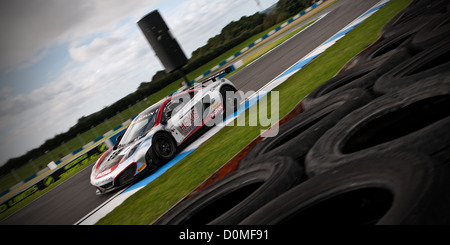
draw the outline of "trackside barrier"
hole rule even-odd
[[[129,120],[117,127],[116,126],[114,133],[108,137],[104,136],[98,138],[92,142],[88,143],[91,147],[86,149],[83,147],[71,153],[71,155],[80,154],[72,160],[59,167],[52,172],[24,190],[5,201],[0,206],[0,214],[11,208],[37,192],[45,189],[53,183],[64,177],[79,168],[91,164],[108,149],[116,144],[118,136],[124,132],[127,128],[122,128],[129,124],[132,120]],[[29,179],[34,178],[36,174],[27,178]],[[60,164],[62,161],[60,160],[54,163]],[[3,192],[2,195],[7,193]],[[83,151],[84,153],[79,153]]]
[[[280,30],[300,17],[304,15],[324,2],[320,0],[306,9],[296,15],[260,38],[255,41],[221,62],[217,65],[212,68],[190,82],[188,85],[191,85],[195,83],[212,74],[212,73],[233,60],[248,50],[262,41],[276,33]],[[238,68],[242,65],[239,61],[232,65],[231,66],[233,71]],[[181,91],[181,89],[172,93],[171,95]]]
[[[111,139],[111,137],[108,137],[109,135],[123,127],[129,124],[134,118],[133,116],[132,118],[124,122],[113,129],[102,135],[90,142],[62,158],[56,161],[52,162],[58,166],[62,163],[65,164],[66,160],[86,150],[91,148],[94,145],[100,142],[105,141],[108,139]],[[47,172],[47,171],[51,168],[47,167],[32,175],[26,178],[12,187],[0,193],[0,197],[1,197],[32,180],[37,177],[43,173]],[[114,142],[115,144],[115,140],[113,140]]]

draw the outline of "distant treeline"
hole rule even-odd
[[[279,0],[275,8],[268,13],[256,13],[251,16],[245,16],[237,21],[233,21],[223,28],[221,33],[209,39],[206,45],[195,50],[192,54],[187,65],[182,68],[183,72],[187,74],[207,63],[232,48],[238,45],[249,38],[298,13],[302,10],[310,6],[314,1],[308,0]],[[0,175],[6,174],[15,168],[18,168],[32,160],[44,155],[46,151],[55,149],[60,146],[63,142],[67,142],[78,135],[88,130],[93,126],[103,123],[105,119],[113,117],[119,112],[127,109],[129,105],[132,105],[141,100],[160,90],[169,84],[181,78],[180,73],[167,73],[163,70],[157,72],[152,78],[151,82],[142,82],[135,92],[128,95],[111,105],[97,112],[90,115],[81,117],[75,125],[66,132],[57,135],[51,139],[49,139],[39,147],[34,149],[19,157],[10,159],[0,169]]]

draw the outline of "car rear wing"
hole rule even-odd
[[[226,68],[225,69],[220,71],[216,73],[211,76],[210,76],[202,81],[198,82],[201,83],[205,83],[211,81],[213,82],[223,77],[227,74],[231,72],[232,71],[232,67],[230,66]]]
[[[234,72],[234,68],[233,66],[229,66],[222,70],[217,72],[210,76],[204,79],[189,85],[189,86],[183,88],[176,91],[169,95],[170,96],[174,95],[181,92],[189,90],[193,88],[201,87],[205,87],[210,84],[208,84],[208,83],[217,81],[218,79],[223,78],[227,74],[232,72],[233,70]]]

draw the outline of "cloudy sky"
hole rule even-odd
[[[78,118],[91,114],[111,104],[137,89],[141,82],[150,81],[155,72],[164,69],[135,22],[157,8],[189,58],[193,50],[206,44],[209,38],[219,33],[222,28],[232,20],[238,20],[241,16],[249,15],[273,5],[278,0],[91,0],[12,0],[0,2],[0,160],[0,166],[10,158],[19,156],[40,145],[46,140],[66,131],[77,122]]]

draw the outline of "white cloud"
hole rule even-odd
[[[12,69],[18,66],[27,67],[40,60],[43,55],[35,55],[45,53],[45,50],[55,44],[61,44],[67,42],[81,42],[94,34],[112,30],[121,19],[128,18],[136,19],[160,0],[129,0],[125,1],[119,0],[79,0],[75,1],[69,0],[41,0],[37,1],[21,0],[15,0],[13,1],[0,1],[0,30],[2,34],[0,41],[0,52],[3,56],[0,59],[0,69]]]
[[[102,39],[96,38],[92,43],[80,46],[81,47],[70,47],[69,51],[70,55],[74,60],[82,62],[101,54],[107,50],[110,47],[116,44],[118,44],[122,41],[124,41],[124,39],[118,38],[104,38]]]
[[[206,43],[208,39],[220,33],[223,27],[232,21],[238,20],[241,16],[254,14],[254,13],[259,10],[254,8],[256,5],[254,1],[242,0],[236,0],[232,1],[224,0],[190,0],[184,2],[175,8],[169,11],[161,13],[166,22],[188,56],[198,48]]]
[[[46,138],[50,138],[59,133],[65,132],[70,126],[74,125],[81,116],[93,113],[111,104],[129,93],[134,92],[141,82],[150,80],[153,74],[158,70],[163,69],[150,49],[144,37],[137,31],[137,27],[134,22],[133,25],[125,25],[101,38],[96,38],[90,43],[76,47],[72,47],[71,54],[74,60],[65,66],[61,74],[51,82],[35,90],[28,94],[10,95],[11,89],[5,86],[0,92],[0,131],[3,136],[11,139],[8,144],[1,144],[1,155],[7,154],[21,155],[24,150],[28,150],[42,144]],[[132,33],[124,38],[116,38],[124,33]],[[26,135],[27,142],[22,142]],[[0,159],[2,164],[7,159]]]

